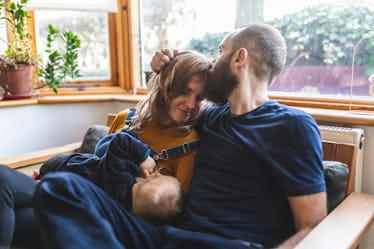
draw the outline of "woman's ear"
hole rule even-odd
[[[234,67],[240,67],[244,65],[247,61],[248,57],[248,53],[247,49],[243,48],[239,48],[234,54],[232,58],[233,58],[233,60],[232,62]]]

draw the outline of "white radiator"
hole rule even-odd
[[[353,144],[358,146],[358,151],[356,167],[356,171],[354,191],[357,192],[361,192],[362,182],[363,155],[364,149],[363,150],[364,144],[364,130],[360,128],[352,128],[344,127],[332,126],[318,125],[321,133],[322,140],[329,141],[335,141],[349,144]]]

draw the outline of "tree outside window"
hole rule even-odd
[[[280,76],[276,80],[270,89],[276,91],[300,94],[318,94],[349,95],[350,89],[352,55],[354,45],[360,40],[362,36],[373,31],[374,23],[374,6],[370,1],[356,1],[352,4],[347,1],[333,1],[329,0],[311,1],[307,0],[297,1],[253,0],[206,0],[202,1],[188,0],[178,0],[174,7],[169,0],[143,0],[143,30],[142,34],[143,54],[143,70],[148,70],[150,59],[156,50],[165,47],[197,50],[209,56],[215,56],[218,44],[227,32],[248,23],[263,22],[269,23],[277,27],[286,39],[288,49],[287,66]],[[368,85],[368,76],[374,73],[374,37],[362,42],[357,52],[354,73],[354,82],[353,94],[359,96],[369,96]],[[203,28],[205,32],[196,32]]]

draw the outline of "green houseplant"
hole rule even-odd
[[[55,93],[58,93],[58,87],[63,83],[61,82],[66,82],[68,78],[72,81],[81,76],[80,70],[78,68],[78,50],[80,47],[80,38],[74,33],[70,31],[64,31],[60,37],[60,31],[54,27],[50,23],[48,26],[47,42],[45,51],[47,55],[47,61],[45,66],[38,71],[38,76],[43,80],[45,85],[47,85],[51,87]],[[63,48],[59,48],[57,44],[58,37],[62,40],[63,44]]]
[[[6,15],[0,18],[5,19],[10,28],[11,36],[12,37],[9,42],[2,39],[2,41],[7,43],[7,49],[3,55],[0,55],[0,86],[3,90],[4,94],[4,99],[15,99],[30,98],[32,95],[32,72],[33,66],[39,67],[40,61],[38,55],[32,50],[30,33],[27,28],[27,22],[30,17],[25,9],[25,6],[28,0],[20,0],[16,2],[9,2],[6,0],[0,0],[0,11],[5,11]]]

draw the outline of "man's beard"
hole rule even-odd
[[[230,70],[229,61],[228,59],[221,64],[222,65],[217,65],[213,70],[209,72],[207,81],[205,87],[205,94],[207,99],[215,103],[220,104],[227,102],[228,98],[239,83],[237,78]]]

